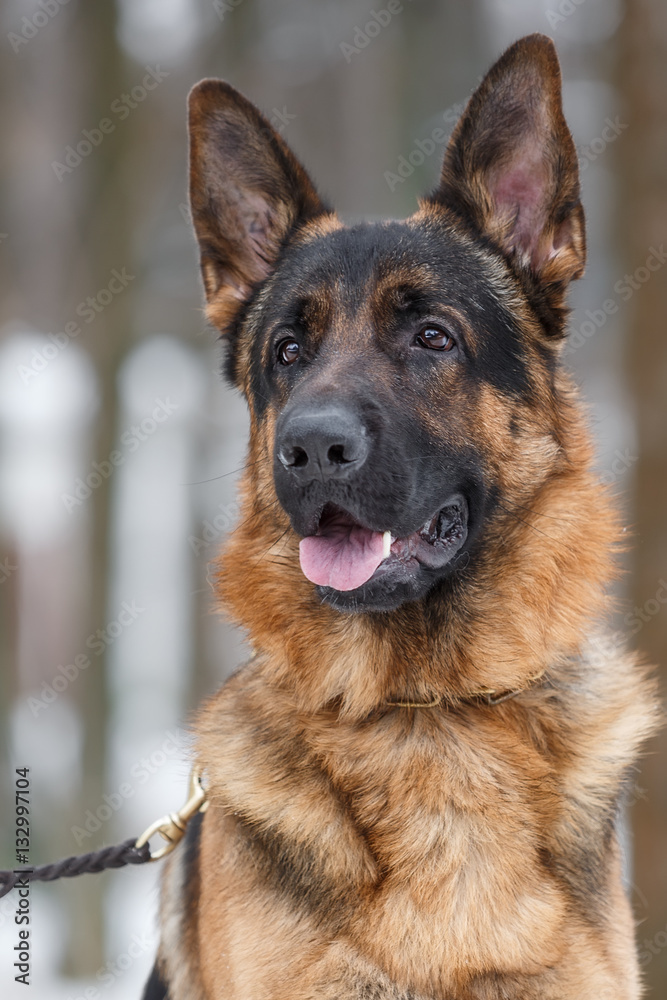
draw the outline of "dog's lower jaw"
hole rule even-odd
[[[458,560],[455,555],[447,568],[436,572],[421,565],[414,559],[398,560],[384,571],[382,564],[371,579],[361,587],[353,591],[337,591],[327,587],[317,587],[316,592],[322,601],[338,612],[357,614],[386,613],[394,611],[401,607],[426,598],[430,591],[442,581],[455,574],[467,565],[467,553],[463,552]]]

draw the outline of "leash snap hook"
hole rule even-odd
[[[185,834],[188,822],[197,813],[206,809],[208,805],[207,793],[202,784],[201,777],[201,771],[197,768],[193,768],[190,776],[188,794],[186,802],[181,809],[156,820],[143,832],[136,842],[136,847],[140,848],[151,840],[157,833],[167,842],[162,847],[150,854],[150,861],[157,861],[172,852]]]

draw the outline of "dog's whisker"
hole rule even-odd
[[[522,518],[514,511],[504,506],[502,503],[498,502],[498,506],[506,513],[520,523],[524,525],[538,534],[550,539],[550,540],[555,541],[549,534]]]
[[[226,534],[230,536],[244,527],[265,512],[280,506],[278,499],[274,498],[273,500],[261,507],[253,509],[254,510],[238,523]]]
[[[184,483],[183,485],[188,486],[200,485],[215,482],[233,475],[239,474],[256,465],[260,464],[261,460],[259,460],[247,464],[229,472],[208,479]]]
[[[256,566],[262,561],[270,554],[272,549],[276,546],[283,540],[290,530],[290,528],[287,528],[263,553],[256,559],[251,562],[250,566]]]
[[[565,517],[560,517],[536,510],[521,504],[514,500],[505,497],[503,502],[513,507],[517,507],[537,517],[543,517],[564,524],[571,524],[576,523],[574,519]]]

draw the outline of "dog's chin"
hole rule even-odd
[[[395,571],[375,575],[370,581],[353,591],[336,591],[331,588],[318,586],[316,590],[321,600],[339,612],[348,613],[390,612],[405,604],[417,601],[425,597],[439,580],[455,572],[455,567],[446,569],[436,573],[418,567],[401,572]]]
[[[389,612],[405,604],[423,599],[438,582],[464,569],[468,562],[466,545],[469,535],[469,516],[468,505],[462,496],[458,495],[450,501],[419,528],[405,537],[394,539],[388,557],[383,560],[369,579],[356,589],[341,591],[328,586],[317,586],[316,591],[321,600],[336,610],[345,613]]]

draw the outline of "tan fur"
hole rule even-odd
[[[199,984],[199,954],[196,915],[190,913],[184,904],[189,892],[198,890],[198,879],[195,873],[188,871],[182,848],[166,860],[162,876],[161,915],[161,936],[159,962],[162,974],[170,984],[171,994],[175,997],[182,997],[188,1000],[206,1000]],[[188,884],[193,875],[197,883],[194,887]]]
[[[579,192],[569,134],[562,118],[557,61],[546,40],[533,35],[502,57],[515,71],[532,58],[550,80],[540,112],[557,132],[565,128],[563,178],[552,177],[553,203],[545,203],[528,265],[509,246],[522,222],[497,215],[492,177],[471,169],[463,198],[475,203],[484,242],[444,198],[426,199],[407,226],[440,228],[467,250],[519,324],[533,376],[531,396],[506,395],[488,382],[461,381],[452,365],[427,376],[412,418],[448,446],[463,441],[475,449],[501,498],[489,516],[474,564],[435,624],[420,602],[383,614],[342,614],[321,601],[299,567],[298,538],[277,499],[272,472],[275,428],[286,389],[260,414],[253,405],[251,359],[261,311],[277,289],[270,271],[238,332],[236,378],[250,400],[251,430],[247,467],[240,487],[242,512],[217,565],[216,585],[221,607],[247,633],[257,654],[203,707],[195,726],[197,762],[206,772],[211,804],[203,818],[196,869],[200,891],[184,899],[182,859],[172,861],[164,884],[162,961],[172,1000],[637,1000],[641,995],[630,907],[623,888],[616,828],[623,787],[643,741],[656,725],[655,689],[636,657],[608,642],[604,628],[621,528],[608,496],[593,472],[593,449],[575,386],[556,362],[562,339],[547,339],[533,304],[537,269],[542,272],[545,325],[556,324],[567,280],[581,271],[585,254],[579,202],[564,212]],[[309,287],[306,305],[312,337],[329,346],[331,360],[312,384],[323,393],[371,363],[371,333],[406,283],[426,287],[433,277],[426,264],[414,264],[370,284],[360,306],[351,307],[338,287]],[[267,209],[284,240],[290,217],[293,242],[303,247],[334,232],[342,225],[327,209],[313,215],[316,196],[308,181],[302,216]],[[208,286],[213,318],[234,285],[223,254]],[[442,184],[462,184],[455,148],[446,158]],[[391,370],[376,366],[377,397],[392,390]],[[481,692],[514,693],[496,705],[484,702]],[[286,153],[275,143],[263,152],[267,163]],[[404,707],[391,703],[435,701],[432,707]],[[471,353],[476,351],[475,330],[467,331]],[[455,142],[466,139],[466,119]],[[192,188],[206,187],[197,173]]]
[[[295,537],[285,536],[281,516],[265,516],[272,495],[267,466],[271,431],[253,434],[240,525],[232,535],[218,569],[223,605],[248,632],[259,654],[207,705],[197,725],[199,762],[206,767],[214,803],[205,818],[201,865],[207,873],[200,904],[202,966],[207,995],[262,999],[363,995],[326,984],[363,978],[366,966],[379,971],[408,995],[443,998],[522,997],[628,1000],[640,996],[629,906],[620,885],[617,844],[596,822],[601,799],[616,786],[654,724],[653,689],[632,657],[595,638],[619,526],[592,471],[592,452],[572,386],[562,385],[561,393],[569,402],[551,428],[533,414],[521,413],[519,442],[508,433],[509,405],[490,391],[477,405],[478,427],[512,504],[489,530],[476,587],[436,642],[412,611],[381,639],[362,617],[341,616],[317,601],[299,569]],[[245,839],[235,814],[298,856],[305,851],[311,876],[330,890],[331,926],[287,903],[239,848]],[[567,870],[582,838],[601,871],[598,890],[578,899]],[[495,707],[453,702],[481,689],[507,690],[525,686],[524,694]],[[387,708],[390,699],[428,699],[436,692],[453,703],[430,709]],[[546,670],[549,683],[530,687],[530,678]]]

